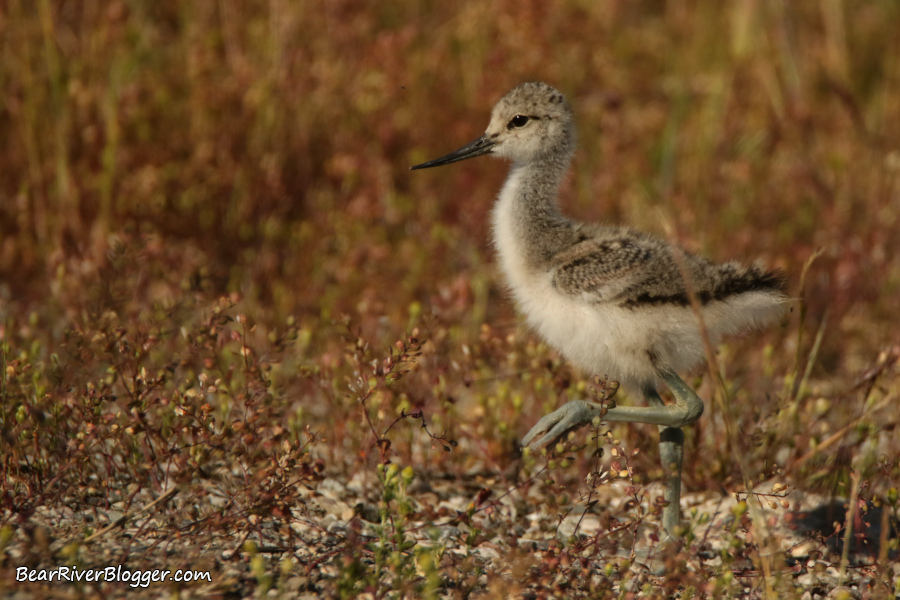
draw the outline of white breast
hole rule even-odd
[[[652,349],[661,362],[677,370],[689,369],[702,360],[702,345],[692,318],[685,320],[682,307],[651,307],[633,310],[614,305],[588,302],[585,298],[561,294],[552,284],[554,271],[532,268],[526,261],[526,238],[517,230],[516,205],[516,190],[520,180],[519,171],[513,171],[500,193],[493,215],[494,241],[499,255],[501,268],[517,304],[530,326],[538,332],[545,341],[582,369],[592,374],[607,375],[625,386],[636,390],[654,381],[656,372],[648,353]]]

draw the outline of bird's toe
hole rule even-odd
[[[569,432],[591,422],[594,415],[593,405],[583,401],[573,401],[566,404],[555,411],[541,418],[531,429],[523,439],[523,446],[531,446],[537,448],[545,447]]]

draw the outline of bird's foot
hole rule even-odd
[[[530,446],[540,448],[548,445],[575,429],[591,423],[594,417],[601,415],[601,406],[584,401],[572,400],[555,411],[541,418],[531,429],[523,439],[523,446]]]

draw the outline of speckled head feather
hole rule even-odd
[[[492,150],[493,154],[510,160],[516,163],[526,163],[547,157],[548,152],[559,154],[561,158],[568,158],[575,149],[575,130],[572,112],[564,96],[556,89],[542,82],[527,82],[517,86],[498,101],[493,110],[485,136],[496,142]]]

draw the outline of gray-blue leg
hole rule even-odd
[[[659,446],[661,462],[665,479],[664,498],[667,504],[663,509],[662,518],[663,529],[672,537],[676,537],[681,522],[680,511],[681,479],[683,459],[684,432],[680,427],[668,427],[660,424],[659,428],[660,436]],[[647,401],[651,406],[664,406],[664,403],[654,388],[648,388],[644,394]]]
[[[703,403],[693,390],[674,372],[665,370],[658,373],[672,392],[675,399],[675,404],[666,406],[652,386],[643,391],[649,407],[619,406],[609,409],[603,417],[604,421],[649,423],[658,425],[660,430],[660,449],[661,461],[666,478],[664,498],[668,502],[663,512],[663,527],[668,534],[675,537],[680,523],[680,499],[684,436],[681,428],[694,422],[703,414]],[[594,417],[600,415],[601,405],[578,400],[568,403],[538,421],[523,439],[523,445],[538,447],[546,446],[559,439],[570,431],[591,423]]]

